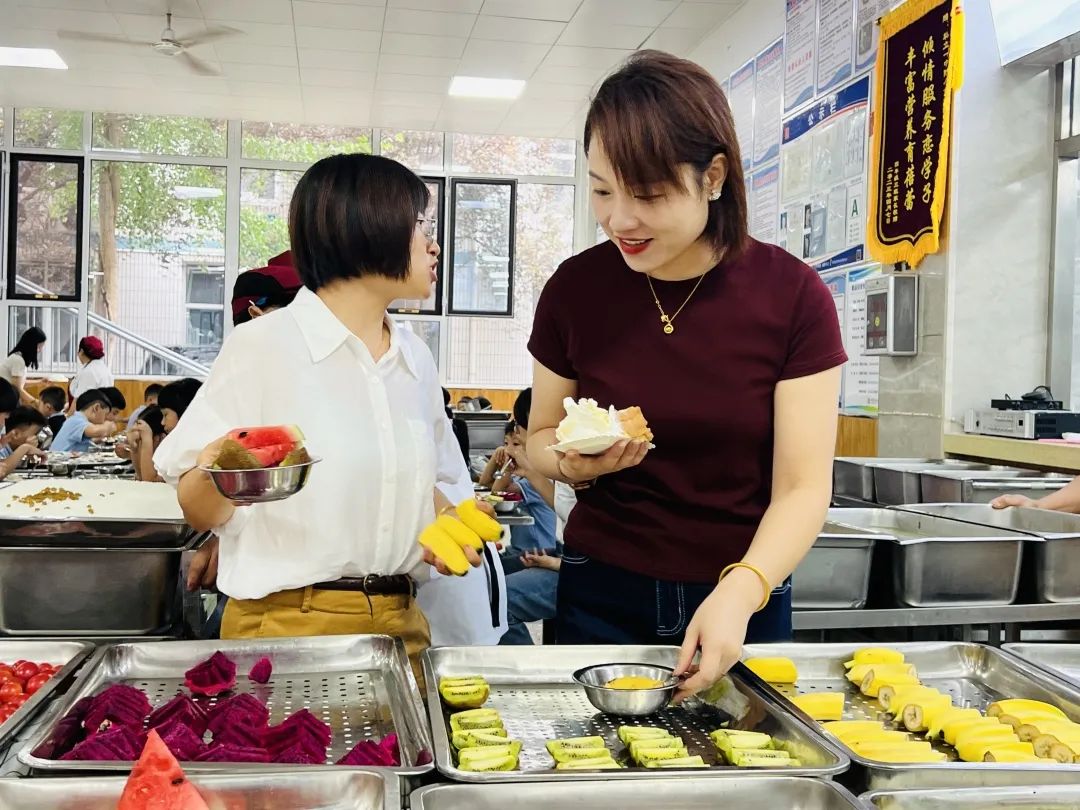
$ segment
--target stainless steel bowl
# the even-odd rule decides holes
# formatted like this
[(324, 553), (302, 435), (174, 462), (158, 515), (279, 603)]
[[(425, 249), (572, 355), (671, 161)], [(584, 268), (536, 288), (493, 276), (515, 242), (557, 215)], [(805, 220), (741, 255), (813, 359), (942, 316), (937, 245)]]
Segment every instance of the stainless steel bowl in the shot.
[(312, 457), (310, 461), (297, 465), (251, 470), (224, 470), (207, 467), (200, 468), (208, 473), (220, 493), (233, 502), (248, 504), (279, 501), (290, 497), (304, 488), (310, 475), (311, 468), (322, 459)]
[(521, 503), (520, 501), (507, 501), (494, 501), (492, 504), (496, 512), (501, 513), (508, 513), (513, 511), (517, 505)]
[[(614, 715), (639, 717), (651, 715), (665, 708), (671, 701), (679, 682), (671, 668), (645, 664), (612, 663), (582, 668), (574, 673), (573, 679), (583, 687), (590, 703), (600, 711)], [(649, 689), (630, 690), (607, 688), (606, 684), (617, 678), (628, 676), (646, 677), (663, 682), (662, 686)]]

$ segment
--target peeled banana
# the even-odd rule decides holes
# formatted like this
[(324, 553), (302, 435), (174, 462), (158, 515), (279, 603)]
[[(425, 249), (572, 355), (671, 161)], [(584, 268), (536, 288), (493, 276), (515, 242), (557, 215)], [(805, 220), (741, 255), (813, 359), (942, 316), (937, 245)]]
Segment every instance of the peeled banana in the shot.
[(795, 684), (798, 676), (794, 662), (787, 658), (779, 657), (762, 658), (750, 658), (744, 661), (745, 665), (760, 678), (768, 683), (781, 684)]
[(998, 737), (971, 735), (963, 735), (957, 740), (956, 747), (959, 758), (966, 762), (979, 762), (984, 761), (985, 754), (996, 747), (1018, 742), (1015, 736), (1009, 737)]
[(1067, 736), (1071, 736), (1080, 729), (1080, 725), (1067, 720), (1055, 719), (1051, 720), (1040, 720), (1030, 723), (1024, 723), (1016, 730), (1020, 741), (1032, 741), (1040, 735), (1059, 732)]
[[(903, 709), (903, 701), (915, 698), (941, 694), (937, 689), (921, 684), (886, 684), (879, 689), (878, 701), (884, 710), (895, 715)], [(894, 702), (900, 702), (899, 706), (893, 706)]]
[(949, 745), (955, 745), (959, 735), (969, 730), (982, 727), (991, 728), (999, 728), (1009, 731), (1008, 726), (1003, 726), (993, 719), (979, 715), (975, 717), (965, 717), (950, 721), (944, 724), (942, 731), (942, 737)]
[(881, 689), (887, 685), (891, 686), (904, 685), (915, 685), (919, 683), (915, 675), (904, 673), (879, 674), (875, 669), (869, 669), (863, 679), (859, 690), (868, 697), (878, 697)]
[(856, 744), (880, 743), (901, 744), (909, 740), (909, 736), (901, 731), (888, 729), (880, 725), (875, 729), (857, 729), (844, 732), (837, 736), (844, 744), (850, 747)]
[(934, 717), (929, 724), (926, 736), (931, 739), (935, 739), (941, 736), (945, 724), (957, 720), (964, 718), (975, 718), (981, 716), (978, 710), (973, 708), (962, 708), (956, 707), (944, 711)]
[(432, 523), (422, 531), (419, 540), (420, 545), (430, 550), (435, 557), (442, 561), (451, 572), (458, 576), (462, 576), (470, 570), (471, 566), (461, 546), (441, 527), (436, 523)]
[(914, 698), (901, 698), (896, 701), (901, 704), (896, 715), (909, 732), (924, 732), (928, 730), (934, 719), (952, 708), (951, 695), (940, 694)]
[(799, 708), (813, 719), (820, 721), (838, 721), (842, 718), (845, 704), (845, 697), (843, 693), (837, 692), (821, 692), (801, 695), (792, 698), (792, 702)]
[(859, 663), (849, 668), (845, 677), (853, 684), (860, 685), (868, 672), (875, 671), (879, 677), (895, 674), (918, 675), (914, 665), (905, 663), (887, 664)]
[(1040, 701), (1025, 699), (1005, 699), (989, 704), (986, 714), (991, 717), (996, 717), (1001, 714), (1012, 714), (1016, 712), (1029, 711), (1045, 712), (1056, 716), (1064, 720), (1068, 719), (1065, 713), (1054, 705)]
[(436, 525), (441, 528), (462, 548), (471, 547), (478, 551), (483, 549), (483, 542), (478, 534), (460, 521), (448, 515), (440, 515), (436, 520)]
[(480, 509), (475, 499), (469, 498), (458, 504), (456, 510), (458, 516), (462, 523), (478, 535), (483, 541), (492, 542), (497, 541), (502, 535), (502, 526), (493, 518)]
[(1008, 711), (1004, 711), (996, 716), (1000, 722), (1011, 726), (1018, 731), (1021, 726), (1026, 724), (1037, 725), (1041, 722), (1054, 721), (1062, 721), (1060, 714), (1040, 709), (1015, 709)]
[(482, 677), (444, 678), (439, 681), (439, 693), (444, 702), (452, 708), (467, 709), (473, 709), (480, 708), (486, 701), (490, 692), (489, 686)]
[(862, 648), (854, 653), (852, 660), (845, 663), (845, 667), (850, 668), (858, 664), (902, 664), (905, 660), (904, 654), (898, 651), (886, 648)]

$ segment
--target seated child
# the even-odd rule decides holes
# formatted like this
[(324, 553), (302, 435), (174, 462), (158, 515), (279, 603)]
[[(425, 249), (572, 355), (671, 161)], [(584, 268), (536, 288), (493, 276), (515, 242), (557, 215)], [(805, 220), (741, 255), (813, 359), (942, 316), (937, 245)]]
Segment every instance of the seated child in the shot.
[(58, 452), (89, 452), (92, 439), (109, 437), (117, 431), (117, 424), (109, 418), (114, 407), (113, 402), (102, 390), (92, 389), (80, 395), (75, 404), (75, 413), (67, 419), (54, 439), (50, 450)]
[(37, 448), (37, 435), (46, 423), (45, 417), (35, 408), (22, 406), (15, 409), (7, 418), (2, 436), (0, 436), (0, 479), (4, 478), (19, 466), (26, 456), (34, 458), (45, 458), (46, 454)]

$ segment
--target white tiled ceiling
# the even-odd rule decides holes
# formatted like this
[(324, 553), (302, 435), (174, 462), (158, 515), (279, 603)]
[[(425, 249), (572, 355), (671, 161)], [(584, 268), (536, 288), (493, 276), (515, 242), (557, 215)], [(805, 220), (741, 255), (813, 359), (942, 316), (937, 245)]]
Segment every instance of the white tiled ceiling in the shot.
[[(0, 0), (0, 46), (54, 47), (70, 66), (68, 72), (0, 67), (0, 105), (51, 106), (84, 109), (238, 117), (420, 129), (428, 128), (577, 138), (589, 94), (601, 78), (636, 49), (649, 46), (685, 56), (744, 3), (776, 0)], [(183, 39), (207, 27), (230, 26), (241, 33), (193, 48), (191, 53), (221, 73), (217, 76), (196, 76), (179, 61), (156, 53), (147, 46), (84, 42), (58, 38), (57, 31), (72, 30), (150, 42), (160, 37), (166, 9), (173, 12), (173, 29)], [(458, 74), (527, 80), (523, 97), (513, 102), (453, 98), (446, 95), (450, 76)]]

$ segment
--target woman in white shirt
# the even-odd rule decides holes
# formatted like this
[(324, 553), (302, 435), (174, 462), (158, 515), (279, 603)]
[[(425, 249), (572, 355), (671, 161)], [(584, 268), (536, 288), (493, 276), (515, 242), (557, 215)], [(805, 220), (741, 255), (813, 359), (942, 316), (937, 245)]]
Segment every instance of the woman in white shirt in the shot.
[(68, 411), (70, 416), (74, 411), (74, 403), (82, 394), (92, 390), (114, 386), (113, 374), (104, 360), (104, 347), (102, 342), (97, 336), (86, 336), (80, 342), (78, 348), (78, 359), (81, 366), (69, 385), (70, 403)]
[[(424, 218), (429, 196), (425, 183), (396, 161), (368, 155), (337, 155), (315, 163), (299, 181), (291, 201), (290, 226), (293, 261), (305, 285), (290, 305), (237, 328), (226, 341), (208, 379), (174, 431), (164, 441), (153, 459), (164, 479), (177, 484), (179, 501), (190, 524), (198, 530), (213, 529), (220, 537), (217, 587), (230, 598), (222, 623), (223, 638), (368, 633), (402, 636), (413, 663), (429, 642), (429, 627), (415, 600), (417, 579), (429, 576), (416, 538), (437, 513), (453, 508), (445, 492), (455, 492), (469, 476), (445, 412), (434, 360), (421, 339), (395, 325), (385, 310), (394, 298), (427, 298), (435, 281), (439, 247), (433, 237), (434, 223)], [(213, 463), (225, 433), (236, 427), (294, 423), (303, 430), (310, 453), (321, 458), (306, 488), (288, 500), (239, 508), (221, 496), (199, 466)]]
[(25, 389), (27, 368), (37, 368), (39, 355), (47, 337), (41, 327), (33, 326), (26, 330), (6, 358), (0, 362), (0, 377), (10, 383), (19, 391), (20, 404), (37, 408), (38, 400)]

